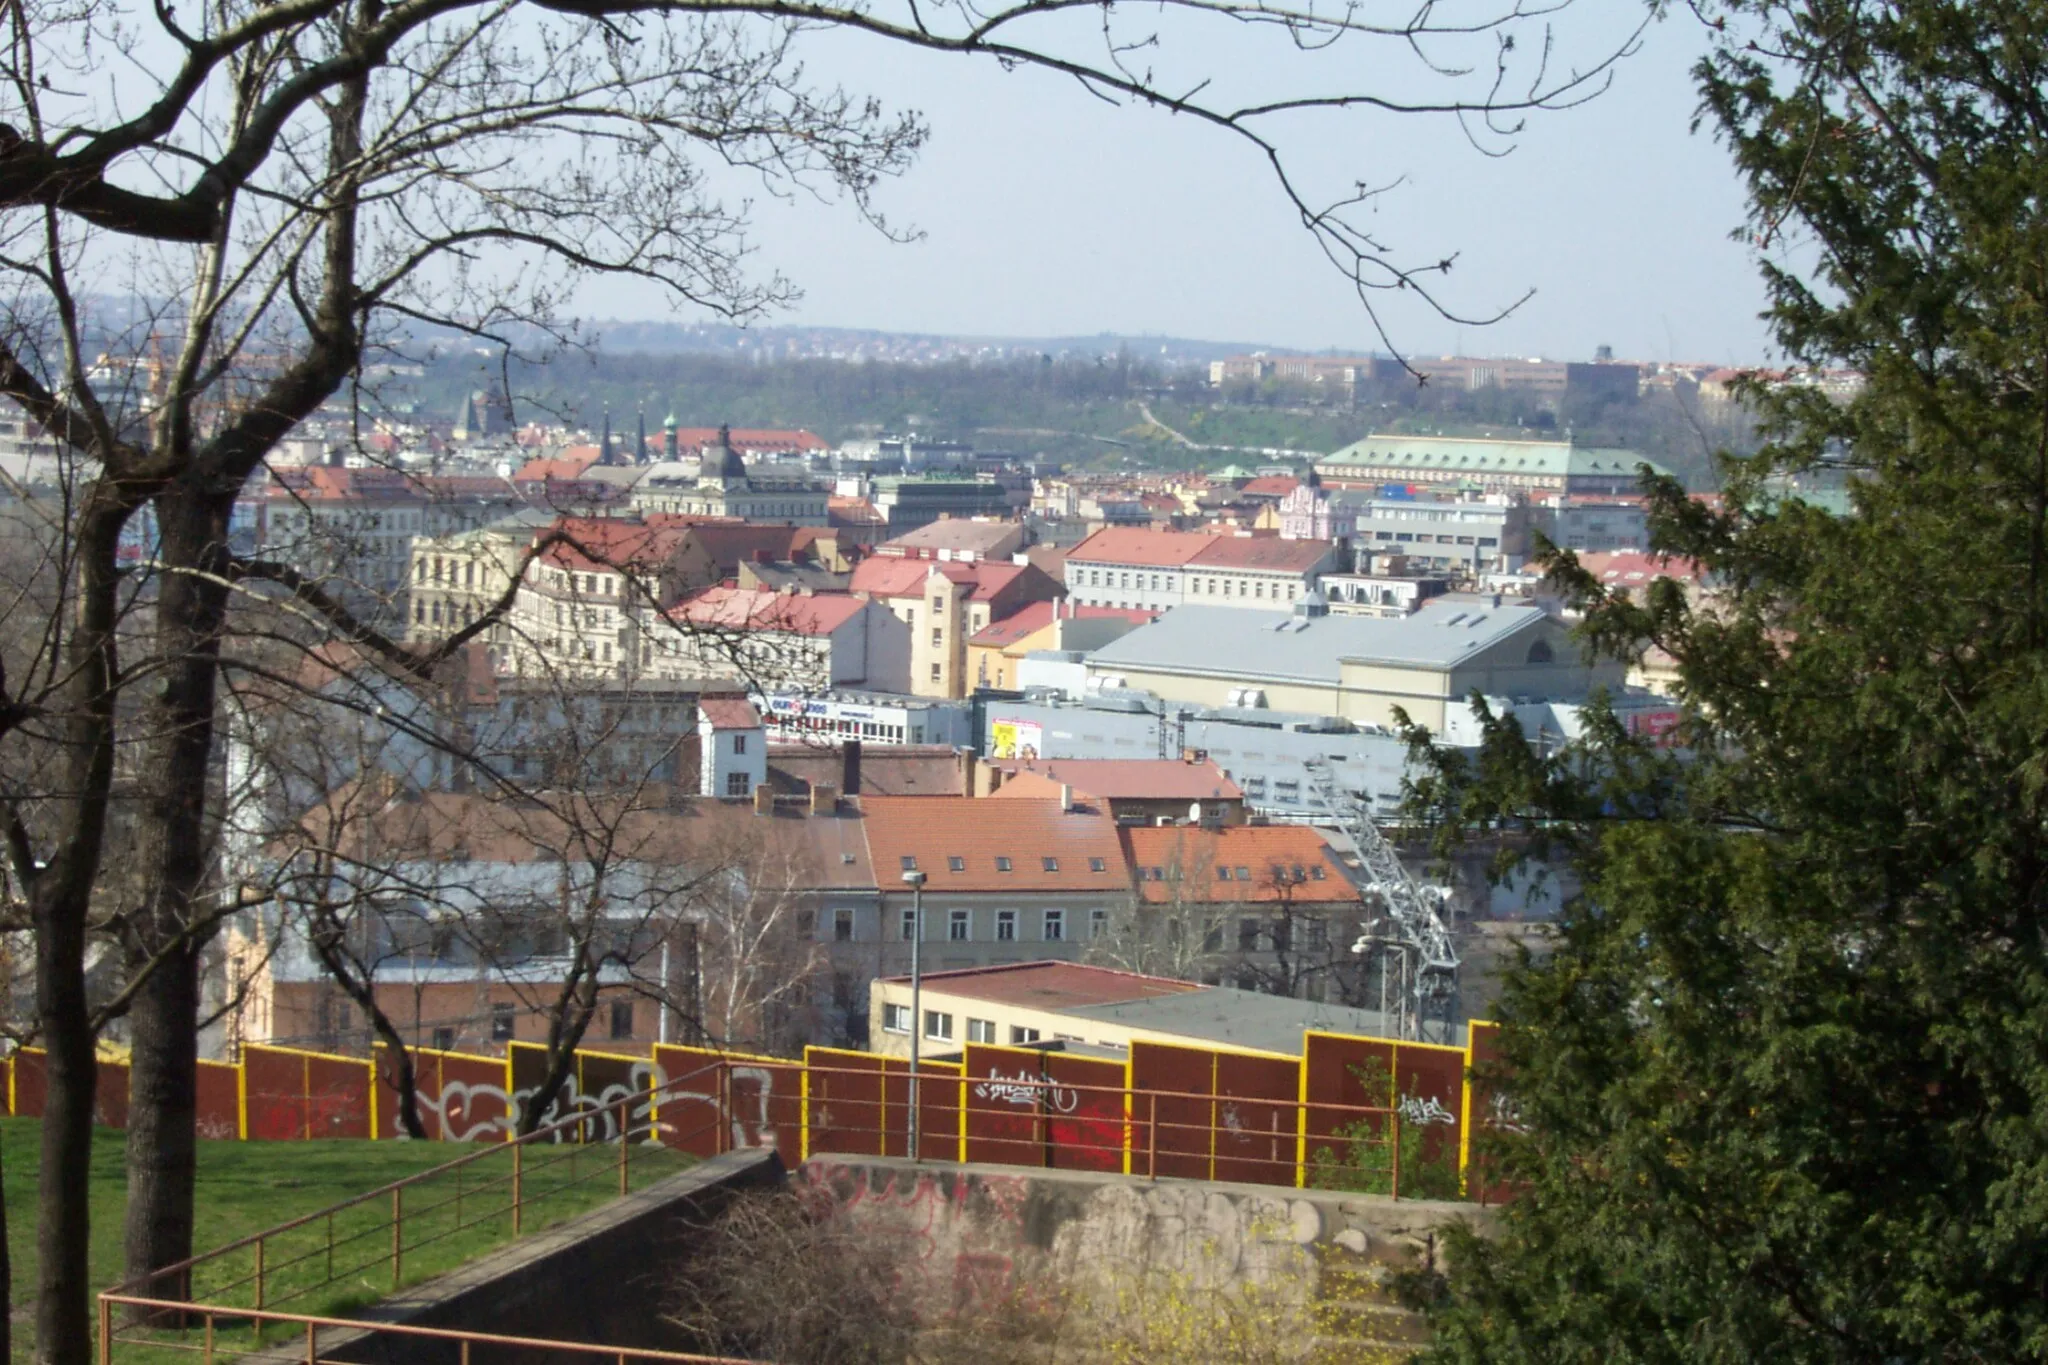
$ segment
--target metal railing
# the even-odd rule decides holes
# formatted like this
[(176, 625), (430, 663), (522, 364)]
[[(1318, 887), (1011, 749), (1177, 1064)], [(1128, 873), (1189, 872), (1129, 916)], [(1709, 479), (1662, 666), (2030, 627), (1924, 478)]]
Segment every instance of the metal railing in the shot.
[[(1030, 1107), (968, 1106), (967, 1089), (988, 1081), (929, 1074), (920, 1078), (923, 1159), (992, 1161), (1001, 1164), (1055, 1165), (1060, 1155), (1114, 1159), (1114, 1166), (1094, 1166), (1157, 1180), (1162, 1162), (1207, 1161), (1209, 1179), (1218, 1167), (1263, 1167), (1272, 1178), (1254, 1177), (1254, 1183), (1313, 1186), (1319, 1178), (1386, 1185), (1361, 1191), (1401, 1199), (1404, 1114), (1398, 1106), (1354, 1105), (1314, 1100), (1092, 1085), (1042, 1078), (1003, 1078), (997, 1082), (1007, 1094), (1031, 1094)], [(886, 1154), (891, 1139), (907, 1144), (906, 1124), (886, 1119), (909, 1110), (906, 1073), (806, 1065), (809, 1079), (804, 1156)], [(1233, 1107), (1285, 1114), (1286, 1125), (1269, 1129), (1236, 1127), (1221, 1111)], [(1032, 1118), (1029, 1137), (973, 1129), (973, 1118), (990, 1114), (1002, 1119)], [(875, 1108), (880, 1123), (820, 1122), (817, 1110)], [(1200, 1121), (1160, 1117), (1161, 1107), (1205, 1106), (1209, 1117)], [(855, 1083), (845, 1092), (819, 1095), (816, 1083), (819, 1077), (844, 1077)], [(1027, 1146), (1039, 1149), (1039, 1161), (1007, 1161), (1002, 1153)], [(1353, 1131), (1310, 1132), (1310, 1117)], [(1286, 1155), (1256, 1155), (1257, 1145), (1286, 1148)], [(934, 1116), (955, 1121), (951, 1129), (934, 1129), (927, 1120)], [(1186, 1141), (1161, 1143), (1162, 1134), (1189, 1135)], [(1107, 1128), (1117, 1131), (1115, 1142), (1093, 1137)], [(1376, 1149), (1386, 1154), (1380, 1163), (1360, 1159)], [(859, 1145), (846, 1144), (844, 1134), (871, 1139)], [(1091, 1109), (1082, 1106), (1089, 1096), (1104, 1097)], [(1442, 1166), (1455, 1175), (1455, 1153)], [(932, 1155), (934, 1145), (951, 1149), (943, 1156)], [(1328, 1188), (1357, 1189), (1353, 1183)]]
[[(745, 1140), (733, 1121), (733, 1070), (758, 1064), (719, 1059), (691, 1071), (116, 1286), (98, 1296), (98, 1365), (112, 1365), (114, 1344), (213, 1357), (261, 1347), (271, 1324), (290, 1324), (304, 1339), (307, 1365), (319, 1365), (319, 1332), (339, 1328), (459, 1343), (461, 1365), (468, 1365), (472, 1345), (542, 1349), (672, 1365), (707, 1365), (718, 1357), (349, 1320), (340, 1298), (359, 1296), (364, 1304), (449, 1267), (503, 1239), (538, 1229), (538, 1208), (554, 1198), (556, 1217), (578, 1210), (558, 1198), (602, 1179), (620, 1197), (631, 1191), (635, 1171), (675, 1169), (676, 1152), (722, 1153)], [(1403, 1171), (1404, 1118), (1400, 1107), (1094, 1085), (1028, 1076), (987, 1081), (929, 1073), (919, 1080), (923, 1159), (1117, 1171), (1152, 1179), (1184, 1175), (1358, 1191), (1400, 1198), (1413, 1173)], [(804, 1073), (799, 1157), (902, 1154), (908, 1140), (909, 1078), (905, 1072), (792, 1063)], [(682, 1132), (662, 1110), (664, 1096), (709, 1105), (709, 1120)], [(997, 1105), (968, 1103), (972, 1087), (999, 1084), (1006, 1098)], [(1247, 1128), (1224, 1111), (1233, 1105), (1273, 1121), (1270, 1128)], [(422, 1268), (420, 1252), (444, 1244), (463, 1255)], [(324, 1290), (331, 1296), (307, 1313), (280, 1307)], [(453, 1244), (453, 1238), (493, 1224), (472, 1249)]]
[[(713, 1063), (478, 1150), (115, 1286), (99, 1296), (99, 1363), (110, 1365), (114, 1344), (214, 1354), (217, 1323), (249, 1325), (256, 1345), (266, 1321), (329, 1322), (342, 1319), (278, 1311), (282, 1305), (330, 1290), (329, 1311), (341, 1300), (372, 1301), (419, 1281), (506, 1239), (515, 1238), (631, 1189), (636, 1171), (658, 1178), (681, 1167), (671, 1150), (713, 1127), (723, 1150), (723, 1104), (707, 1123), (684, 1135), (654, 1117), (664, 1096), (699, 1083), (723, 1064)], [(195, 1322), (203, 1324), (204, 1342), (189, 1341)], [(421, 1252), (445, 1248), (422, 1264)]]

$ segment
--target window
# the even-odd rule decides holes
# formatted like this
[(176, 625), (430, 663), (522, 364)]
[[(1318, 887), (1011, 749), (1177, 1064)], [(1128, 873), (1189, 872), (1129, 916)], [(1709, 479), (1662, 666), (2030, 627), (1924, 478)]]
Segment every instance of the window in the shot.
[(1059, 869), (1058, 858), (1051, 856), (1042, 857), (1043, 871), (1050, 873), (1057, 873)]
[(1231, 867), (1224, 865), (1218, 865), (1216, 869), (1217, 879), (1223, 881), (1231, 880), (1232, 876)]
[(901, 871), (917, 871), (917, 861), (915, 855), (902, 855), (900, 859)]
[(744, 772), (734, 772), (726, 775), (726, 796), (743, 798), (751, 795), (751, 786), (750, 775)]
[(516, 1017), (515, 1006), (509, 1003), (498, 1003), (491, 1006), (491, 1040), (495, 1042), (507, 1041), (514, 1038)]
[(930, 681), (936, 683), (942, 681), (942, 664), (935, 662), (931, 665), (930, 672)]
[(994, 1044), (996, 1040), (996, 1026), (994, 1021), (969, 1018), (966, 1025), (967, 1042), (973, 1043)]
[(1089, 861), (1091, 873), (1102, 873), (1106, 871), (1106, 860), (1099, 857), (1091, 857)]
[(931, 607), (933, 612), (936, 613), (943, 611), (944, 605), (944, 598), (936, 596), (931, 599)]
[(1245, 866), (1239, 866), (1235, 868), (1237, 880), (1244, 882), (1249, 882), (1252, 880), (1249, 868)]
[(963, 909), (956, 909), (949, 912), (948, 931), (948, 940), (955, 942), (964, 942), (970, 938), (970, 911)]
[(1308, 870), (1310, 879), (1320, 881), (1325, 879), (1325, 870), (1323, 866), (1319, 865), (1311, 865)]
[(1530, 645), (1527, 656), (1527, 663), (1533, 665), (1547, 664), (1554, 661), (1554, 652), (1548, 641), (1540, 639)]
[(935, 649), (943, 646), (943, 630), (939, 628), (934, 628), (931, 633), (931, 646)]
[(912, 941), (916, 934), (916, 913), (914, 909), (904, 909), (901, 914), (900, 935), (902, 941)]
[(433, 1030), (433, 1048), (438, 1051), (453, 1051), (456, 1041), (456, 1030), (450, 1026), (440, 1026)]
[(953, 1017), (950, 1013), (928, 1010), (924, 1012), (925, 1039), (941, 1041), (950, 1041), (953, 1037)]
[(965, 857), (957, 856), (949, 856), (948, 861), (949, 870), (956, 873), (965, 871)]
[[(1203, 952), (1212, 953), (1221, 951), (1223, 940), (1222, 924), (1220, 920), (1209, 920), (1204, 929)], [(1211, 981), (1207, 984), (1217, 984)]]
[(1012, 1025), (1010, 1029), (1010, 1043), (1014, 1045), (1036, 1043), (1040, 1036), (1038, 1029)]
[(1244, 952), (1253, 952), (1258, 949), (1261, 930), (1261, 921), (1255, 918), (1245, 918), (1240, 921), (1238, 936), (1238, 950)]
[(744, 755), (747, 751), (747, 735), (741, 734), (733, 737), (732, 744), (732, 752), (736, 755)]
[(994, 861), (997, 871), (1006, 873), (1012, 871), (1012, 860), (1007, 856), (997, 856)]
[(634, 1035), (634, 1002), (629, 999), (614, 999), (610, 1006), (610, 1035), (613, 1040), (622, 1040), (631, 1039)]
[(1107, 931), (1108, 913), (1105, 909), (1098, 908), (1090, 911), (1090, 938), (1103, 938)]
[(996, 940), (1004, 942), (1014, 941), (1017, 936), (1017, 912), (1013, 910), (1002, 910), (997, 912), (996, 921)]
[(885, 1032), (905, 1034), (910, 1033), (910, 1010), (907, 1005), (897, 1004), (885, 1004), (883, 1008), (883, 1028)]
[(1044, 912), (1042, 937), (1045, 942), (1060, 941), (1064, 939), (1064, 910), (1050, 909)]

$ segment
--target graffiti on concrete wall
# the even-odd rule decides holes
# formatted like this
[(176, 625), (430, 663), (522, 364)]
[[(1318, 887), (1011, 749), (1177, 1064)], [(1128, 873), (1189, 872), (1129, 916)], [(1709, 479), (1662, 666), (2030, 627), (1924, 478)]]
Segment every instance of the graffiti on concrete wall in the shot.
[[(627, 1079), (593, 1092), (585, 1092), (571, 1073), (561, 1091), (540, 1119), (543, 1125), (588, 1115), (588, 1126), (566, 1127), (553, 1134), (551, 1140), (613, 1141), (618, 1138), (622, 1120), (639, 1141), (659, 1142), (659, 1125), (651, 1121), (649, 1092), (667, 1084), (662, 1068), (651, 1062), (637, 1062), (630, 1068)], [(538, 1086), (507, 1091), (502, 1086), (452, 1079), (444, 1081), (436, 1093), (422, 1089), (417, 1098), (423, 1117), (431, 1116), (443, 1140), (464, 1142), (516, 1132), (522, 1116), (538, 1092)], [(617, 1108), (606, 1108), (635, 1096), (641, 1097)]]

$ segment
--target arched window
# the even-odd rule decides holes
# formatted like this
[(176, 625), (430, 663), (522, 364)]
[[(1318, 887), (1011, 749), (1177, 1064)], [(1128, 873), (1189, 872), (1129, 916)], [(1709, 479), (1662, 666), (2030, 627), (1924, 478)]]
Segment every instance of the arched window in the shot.
[(1527, 663), (1531, 665), (1551, 664), (1554, 660), (1554, 652), (1548, 640), (1539, 639), (1530, 646), (1527, 656)]

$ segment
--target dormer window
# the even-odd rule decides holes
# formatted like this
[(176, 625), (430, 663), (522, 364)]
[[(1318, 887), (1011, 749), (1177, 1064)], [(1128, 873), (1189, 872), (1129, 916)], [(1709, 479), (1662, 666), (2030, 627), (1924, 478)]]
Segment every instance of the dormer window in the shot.
[(900, 859), (901, 870), (907, 872), (918, 870), (916, 857), (912, 855), (902, 855)]
[(1048, 873), (1056, 873), (1060, 870), (1057, 857), (1047, 856), (1042, 859), (1043, 870)]
[(949, 871), (956, 873), (964, 872), (966, 865), (964, 857), (955, 855), (948, 858)]
[(994, 858), (996, 871), (1007, 873), (1012, 871), (1012, 861), (1010, 857), (1004, 856), (998, 856)]

